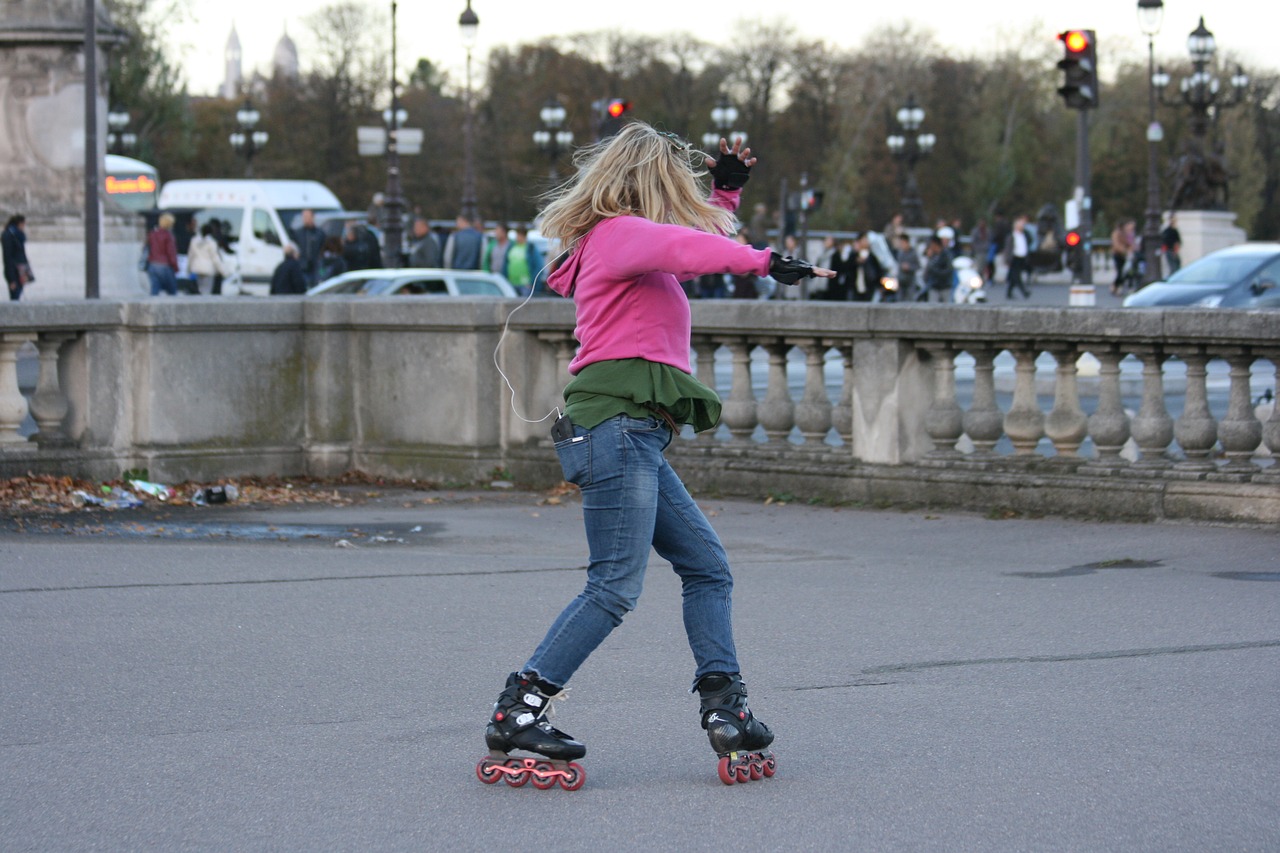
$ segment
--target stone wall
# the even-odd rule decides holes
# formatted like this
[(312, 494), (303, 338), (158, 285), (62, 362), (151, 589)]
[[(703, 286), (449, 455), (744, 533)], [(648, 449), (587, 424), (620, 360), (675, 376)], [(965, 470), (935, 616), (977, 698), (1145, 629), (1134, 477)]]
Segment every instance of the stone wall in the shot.
[[(689, 484), (703, 492), (1119, 518), (1183, 518), (1280, 522), (1280, 477), (1270, 455), (1280, 449), (1280, 416), (1256, 398), (1275, 387), (1280, 315), (1266, 312), (1055, 309), (937, 306), (831, 305), (717, 301), (693, 304), (695, 373), (726, 401), (719, 430), (676, 438), (668, 452)], [(386, 476), (449, 483), (488, 482), (500, 468), (529, 486), (553, 486), (561, 477), (547, 433), (574, 349), (572, 306), (560, 300), (534, 300), (514, 314), (515, 301), (420, 299), (190, 299), (16, 304), (0, 316), (0, 474), (55, 472), (105, 479), (138, 467), (164, 483), (263, 474), (331, 476), (353, 469)], [(14, 365), (17, 353), (33, 347), (40, 358), (38, 386), (20, 394)], [(28, 410), (38, 426), (30, 441), (21, 429)]]

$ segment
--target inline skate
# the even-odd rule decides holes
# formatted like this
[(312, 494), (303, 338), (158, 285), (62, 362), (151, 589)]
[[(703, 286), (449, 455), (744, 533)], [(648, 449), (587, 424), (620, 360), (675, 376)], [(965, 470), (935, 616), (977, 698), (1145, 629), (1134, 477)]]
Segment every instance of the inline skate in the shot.
[(696, 687), (701, 699), (702, 727), (707, 731), (710, 743), (719, 757), (718, 774), (722, 782), (727, 785), (773, 776), (776, 770), (776, 760), (772, 752), (762, 750), (773, 742), (774, 736), (768, 726), (755, 718), (748, 707), (746, 687), (739, 674), (709, 673), (698, 680)]
[[(563, 699), (565, 692), (543, 682), (528, 674), (511, 673), (497, 701), (484, 737), (491, 753), (479, 761), (476, 768), (477, 777), (486, 784), (493, 784), (503, 778), (511, 787), (520, 787), (531, 780), (535, 788), (548, 789), (557, 784), (569, 791), (580, 789), (585, 781), (585, 770), (572, 759), (584, 757), (586, 747), (551, 725), (548, 719), (551, 701)], [(517, 749), (533, 753), (541, 757), (510, 756), (511, 751)]]

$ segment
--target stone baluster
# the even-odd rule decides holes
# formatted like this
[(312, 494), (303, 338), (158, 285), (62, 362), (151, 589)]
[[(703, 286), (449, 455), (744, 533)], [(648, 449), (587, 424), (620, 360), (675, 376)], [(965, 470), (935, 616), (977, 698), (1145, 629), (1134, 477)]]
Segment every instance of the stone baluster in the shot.
[(827, 341), (823, 344), (830, 348), (834, 348), (840, 353), (843, 370), (842, 390), (839, 402), (832, 410), (832, 425), (840, 436), (846, 448), (852, 447), (853, 414), (852, 402), (854, 389), (853, 372), (853, 347), (850, 341)]
[[(696, 359), (695, 374), (697, 379), (709, 388), (716, 390), (715, 367), (715, 353), (720, 345), (708, 336), (695, 335), (692, 344)], [(695, 440), (704, 443), (714, 442), (716, 429), (709, 429), (695, 435)]]
[(962, 421), (964, 432), (974, 444), (974, 458), (991, 459), (994, 455), (994, 447), (1004, 433), (1003, 425), (1004, 417), (997, 404), (994, 379), (994, 360), (996, 352), (993, 348), (977, 346), (967, 350), (975, 360), (973, 396), (970, 409), (964, 413)]
[(1254, 357), (1246, 349), (1234, 349), (1220, 353), (1230, 365), (1230, 384), (1227, 413), (1219, 424), (1218, 433), (1227, 461), (1221, 470), (1225, 473), (1249, 474), (1259, 469), (1251, 460), (1262, 441), (1262, 425), (1255, 416), (1250, 389), (1250, 370)]
[(17, 373), (17, 352), (24, 343), (36, 340), (36, 333), (5, 332), (0, 335), (0, 447), (7, 453), (29, 451), (33, 449), (26, 439), (19, 434), (19, 430), (29, 411), (27, 400), (20, 391)]
[(1173, 437), (1173, 422), (1165, 405), (1162, 365), (1165, 359), (1163, 351), (1157, 347), (1140, 347), (1133, 352), (1143, 363), (1143, 382), (1142, 401), (1139, 412), (1131, 421), (1132, 436), (1142, 453), (1133, 467), (1151, 469), (1167, 467), (1169, 463), (1165, 454)]
[(1013, 444), (1016, 456), (1026, 459), (1034, 455), (1038, 444), (1044, 433), (1044, 416), (1037, 401), (1035, 377), (1037, 349), (1023, 344), (1015, 344), (1008, 347), (1016, 359), (1014, 397), (1009, 411), (1004, 418), (1004, 430)]
[(729, 397), (723, 401), (722, 421), (729, 429), (732, 441), (739, 443), (750, 442), (757, 423), (757, 402), (753, 393), (750, 367), (753, 345), (747, 338), (725, 338), (718, 341), (730, 349), (732, 356), (732, 376)]
[(1273, 460), (1272, 464), (1260, 473), (1254, 475), (1252, 482), (1280, 484), (1280, 349), (1261, 351), (1259, 355), (1269, 359), (1273, 365), (1274, 375), (1272, 410), (1270, 417), (1262, 424), (1262, 435), (1264, 443), (1271, 453)]
[(825, 442), (832, 425), (832, 403), (827, 393), (825, 379), (825, 359), (827, 348), (824, 342), (816, 337), (794, 341), (795, 345), (800, 347), (806, 356), (806, 369), (804, 389), (802, 399), (795, 409), (795, 421), (803, 436), (806, 450), (825, 451)]
[(39, 367), (37, 387), (29, 402), (30, 410), (39, 430), (30, 438), (43, 446), (65, 446), (71, 443), (63, 428), (63, 423), (70, 409), (69, 399), (60, 386), (58, 368), (60, 351), (64, 343), (77, 337), (74, 333), (61, 333), (48, 332), (40, 334), (36, 343), (39, 353)]
[(925, 457), (932, 460), (945, 460), (961, 458), (962, 454), (956, 449), (956, 445), (963, 433), (963, 412), (956, 401), (955, 366), (954, 361), (955, 351), (945, 343), (929, 342), (920, 345), (928, 353), (933, 365), (933, 396), (926, 418), (926, 431), (935, 447)]
[(1098, 454), (1088, 467), (1098, 469), (1113, 469), (1125, 466), (1127, 462), (1120, 454), (1130, 437), (1130, 421), (1123, 405), (1120, 381), (1120, 363), (1122, 356), (1117, 347), (1100, 345), (1092, 349), (1092, 354), (1099, 360), (1099, 390), (1097, 407), (1087, 421), (1088, 430)]
[(769, 358), (768, 377), (766, 396), (758, 405), (758, 416), (760, 423), (764, 428), (769, 442), (785, 442), (795, 424), (795, 405), (789, 393), (786, 368), (788, 353), (791, 347), (786, 342), (776, 341), (764, 346)]
[(1074, 345), (1057, 344), (1050, 350), (1056, 361), (1054, 404), (1045, 421), (1045, 433), (1054, 445), (1057, 459), (1063, 462), (1078, 462), (1078, 450), (1087, 434), (1087, 418), (1080, 404), (1077, 379), (1077, 366), (1078, 350)]
[(1214, 470), (1216, 466), (1212, 457), (1218, 434), (1217, 422), (1211, 413), (1208, 405), (1206, 379), (1208, 358), (1203, 348), (1195, 347), (1178, 353), (1186, 366), (1186, 389), (1183, 413), (1174, 424), (1174, 435), (1185, 456), (1185, 460), (1174, 465), (1176, 469), (1195, 472), (1205, 472)]

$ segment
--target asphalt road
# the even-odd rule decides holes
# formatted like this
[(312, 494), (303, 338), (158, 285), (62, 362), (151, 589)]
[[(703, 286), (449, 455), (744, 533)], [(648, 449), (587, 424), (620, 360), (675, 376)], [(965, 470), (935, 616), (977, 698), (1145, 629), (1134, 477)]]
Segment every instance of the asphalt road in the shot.
[(678, 582), (655, 556), (640, 606), (581, 669), (556, 724), (588, 743), (586, 787), (576, 792), (480, 784), (474, 772), (489, 708), (507, 672), (522, 663), (556, 613), (582, 586), (585, 552), (579, 504), (526, 493), (433, 494), (394, 491), (355, 507), (176, 509), (158, 519), (135, 511), (60, 517), (61, 526), (0, 520), (0, 850), (397, 850), (1130, 851), (1276, 850), (1280, 845), (1280, 537), (1274, 529), (1094, 523), (703, 499), (735, 562), (736, 633), (755, 712), (777, 731), (778, 776), (732, 788), (721, 784), (688, 687), (692, 666), (680, 623)]

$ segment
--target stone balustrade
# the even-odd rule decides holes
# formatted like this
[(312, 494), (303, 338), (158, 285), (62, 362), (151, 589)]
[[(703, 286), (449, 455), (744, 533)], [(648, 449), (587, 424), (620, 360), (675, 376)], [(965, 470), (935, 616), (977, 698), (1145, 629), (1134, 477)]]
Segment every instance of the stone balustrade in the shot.
[[(695, 437), (688, 429), (668, 451), (692, 488), (723, 493), (1118, 517), (1280, 521), (1280, 408), (1257, 404), (1275, 389), (1280, 355), (1280, 313), (1209, 310), (1147, 311), (715, 301), (693, 303), (695, 374), (720, 392), (724, 403), (720, 428)], [(550, 485), (560, 478), (547, 432), (574, 350), (571, 306), (559, 300), (534, 300), (512, 315), (516, 302), (383, 299), (182, 300), (15, 305), (0, 316), (0, 473), (57, 472), (105, 479), (137, 467), (166, 482), (262, 474), (330, 476), (354, 468), (386, 476), (453, 482), (482, 481), (501, 467), (531, 485)], [(24, 396), (16, 370), (19, 352), (35, 353), (38, 379)]]

